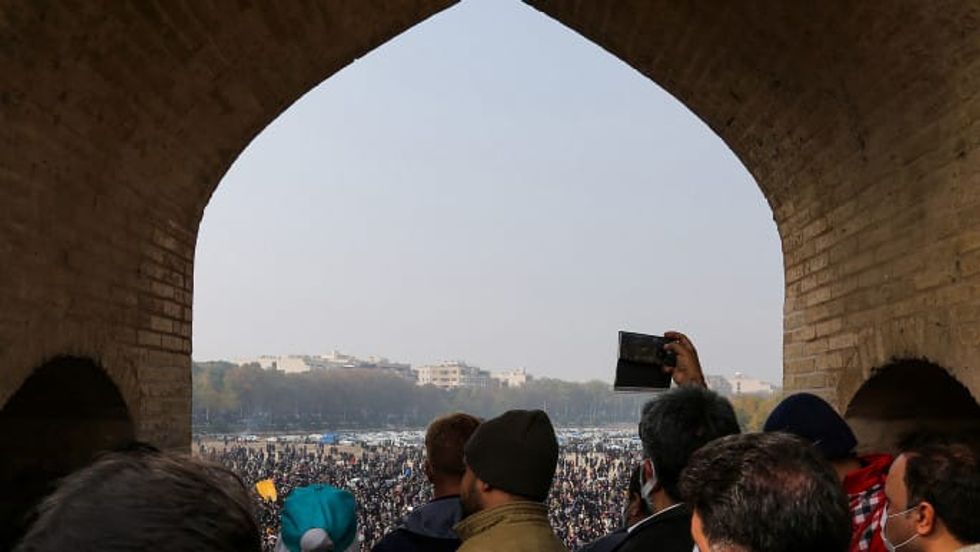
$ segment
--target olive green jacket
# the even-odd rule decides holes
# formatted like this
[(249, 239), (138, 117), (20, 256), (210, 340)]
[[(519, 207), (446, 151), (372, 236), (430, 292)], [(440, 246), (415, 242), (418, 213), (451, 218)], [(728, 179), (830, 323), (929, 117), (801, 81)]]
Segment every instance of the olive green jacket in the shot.
[(520, 501), (472, 514), (454, 526), (454, 530), (463, 542), (457, 552), (567, 552), (566, 548), (556, 536), (548, 520), (546, 505), (536, 502)]

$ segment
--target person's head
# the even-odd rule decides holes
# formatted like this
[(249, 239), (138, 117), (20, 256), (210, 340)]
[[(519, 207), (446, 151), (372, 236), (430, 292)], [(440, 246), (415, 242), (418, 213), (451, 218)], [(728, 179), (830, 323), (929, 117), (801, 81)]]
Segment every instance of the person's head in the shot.
[(429, 425), (425, 437), (426, 460), (424, 466), (425, 472), (430, 482), (435, 483), (446, 481), (458, 484), (464, 475), (465, 465), (463, 458), (463, 447), (480, 423), (479, 418), (463, 413), (453, 413), (436, 419)]
[(798, 393), (785, 398), (779, 403), (766, 420), (762, 431), (769, 432), (784, 432), (798, 436), (812, 443), (828, 461), (833, 462), (853, 457), (857, 441), (854, 434), (846, 422), (829, 403), (815, 395), (807, 393)]
[(88, 466), (68, 476), (39, 507), (38, 517), (16, 550), (20, 552), (38, 552), (67, 550), (94, 551), (151, 550), (162, 547), (176, 551), (200, 551), (257, 552), (261, 550), (260, 534), (252, 514), (249, 494), (238, 477), (223, 467), (188, 457), (139, 449), (126, 452), (114, 452), (102, 456)]
[(355, 499), (350, 492), (325, 484), (316, 484), (294, 489), (284, 501), (281, 518), (281, 534), (275, 552), (304, 552), (353, 551), (357, 546), (357, 524)]
[(678, 483), (682, 471), (693, 453), (706, 444), (718, 438), (740, 432), (734, 409), (726, 399), (705, 388), (691, 385), (677, 387), (650, 401), (644, 406), (639, 427), (639, 432), (644, 454), (641, 495), (651, 510), (650, 498), (654, 492), (663, 491), (672, 502), (680, 501)]
[(682, 477), (681, 492), (693, 511), (692, 534), (701, 552), (845, 552), (851, 539), (851, 521), (847, 499), (832, 467), (810, 444), (797, 437), (782, 433), (755, 433), (725, 437), (707, 445), (693, 455)]
[(968, 438), (946, 437), (923, 438), (921, 435), (900, 445), (901, 453), (892, 465), (886, 481), (885, 491), (887, 503), (882, 525), (882, 536), (887, 545), (911, 552), (937, 550), (952, 545), (957, 547), (980, 542), (980, 452), (976, 441)]
[(496, 418), (484, 422), (477, 428), (464, 447), (466, 468), (461, 488), (461, 501), (466, 515), (501, 505), (510, 502), (523, 500), (544, 502), (548, 496), (557, 466), (559, 450), (556, 436), (548, 415), (539, 410), (511, 410)]

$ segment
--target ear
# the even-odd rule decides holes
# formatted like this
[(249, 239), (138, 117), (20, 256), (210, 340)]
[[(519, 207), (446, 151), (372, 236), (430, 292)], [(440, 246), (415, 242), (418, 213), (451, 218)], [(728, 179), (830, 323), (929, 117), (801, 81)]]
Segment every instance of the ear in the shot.
[(493, 490), (495, 490), (493, 486), (485, 482), (474, 474), (473, 476), (475, 483), (474, 487), (480, 494), (484, 494), (488, 493)]
[(914, 525), (916, 531), (919, 535), (926, 536), (934, 532), (937, 524), (936, 513), (933, 505), (927, 502), (921, 502), (916, 508), (917, 519)]
[(426, 458), (423, 463), (423, 471), (428, 481), (431, 483), (433, 482), (433, 472), (432, 467), (428, 458)]
[(711, 549), (703, 530), (703, 522), (697, 510), (694, 510), (691, 523), (691, 534), (699, 551), (704, 552), (709, 552)]

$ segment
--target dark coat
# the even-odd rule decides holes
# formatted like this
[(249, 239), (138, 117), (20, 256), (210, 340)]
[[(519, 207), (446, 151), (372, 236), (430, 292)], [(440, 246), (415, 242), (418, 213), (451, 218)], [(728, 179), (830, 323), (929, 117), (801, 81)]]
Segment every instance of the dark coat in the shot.
[(692, 552), (694, 543), (691, 533), (691, 510), (683, 505), (653, 516), (642, 522), (633, 529), (622, 543), (616, 548), (616, 552)]
[(372, 552), (393, 552), (416, 551), (453, 552), (459, 548), (461, 541), (451, 528), (462, 519), (462, 509), (458, 496), (451, 496), (434, 500), (414, 511), (405, 518), (400, 526), (386, 535), (381, 541), (372, 548)]
[(627, 530), (624, 528), (604, 536), (590, 543), (584, 547), (578, 550), (578, 552), (612, 552), (617, 549), (620, 544), (625, 540), (628, 535)]

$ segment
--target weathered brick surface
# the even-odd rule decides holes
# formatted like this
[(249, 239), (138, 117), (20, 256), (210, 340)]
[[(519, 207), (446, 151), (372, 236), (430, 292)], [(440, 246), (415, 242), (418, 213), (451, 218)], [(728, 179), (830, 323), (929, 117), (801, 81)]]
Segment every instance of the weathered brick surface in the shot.
[(332, 1), (262, 2), (133, 2), (101, 1), (73, 3), (0, 0), (0, 201), (0, 406), (5, 402), (35, 368), (54, 356), (67, 354), (95, 359), (119, 386), (136, 424), (137, 437), (167, 447), (187, 447), (190, 437), (190, 369), (193, 266), (197, 230), (203, 209), (221, 176), (248, 142), (289, 104), (318, 83), (393, 36), (451, 4), (451, 0)]
[[(448, 5), (453, 0), (353, 0), (285, 2), (51, 2), (0, 0), (0, 297), (0, 405), (43, 360), (65, 354), (94, 358), (118, 385), (134, 417), (138, 437), (167, 447), (189, 443), (191, 305), (195, 240), (202, 211), (221, 177), (247, 143), (296, 98), (359, 56)], [(924, 2), (679, 2), (671, 0), (533, 0), (529, 3), (618, 56), (683, 101), (729, 144), (755, 177), (773, 209), (785, 254), (785, 385), (792, 390), (815, 390), (843, 408), (871, 373), (894, 357), (925, 357), (942, 366), (980, 396), (980, 73), (980, 7), (973, 1)]]

